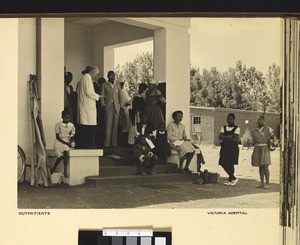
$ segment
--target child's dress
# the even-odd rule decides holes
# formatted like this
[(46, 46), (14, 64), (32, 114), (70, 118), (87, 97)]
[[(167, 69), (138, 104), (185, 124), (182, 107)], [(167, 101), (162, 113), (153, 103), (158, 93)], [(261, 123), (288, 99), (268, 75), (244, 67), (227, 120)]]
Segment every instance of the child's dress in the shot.
[(160, 132), (162, 131), (157, 131), (156, 134), (156, 138), (154, 143), (155, 147), (155, 151), (156, 155), (163, 157), (170, 156), (171, 154), (171, 150), (170, 146), (168, 142), (167, 136), (167, 132), (166, 131)]
[(254, 166), (258, 167), (263, 165), (267, 166), (271, 164), (271, 160), (270, 153), (269, 144), (272, 134), (273, 136), (273, 131), (270, 127), (264, 126), (261, 128), (256, 128), (251, 131), (251, 134), (254, 145), (255, 144), (253, 152), (251, 159), (251, 163), (253, 167)]
[[(71, 122), (66, 124), (62, 122), (58, 122), (55, 126), (55, 133), (58, 134), (61, 139), (66, 142), (70, 142), (70, 137), (73, 137), (75, 134), (75, 127)], [(69, 151), (70, 149), (70, 147), (65, 144), (62, 143), (55, 138), (54, 145), (55, 154), (59, 157), (60, 156), (62, 156), (64, 151)]]
[[(239, 152), (238, 142), (234, 141), (227, 141), (225, 140), (221, 142), (221, 148), (220, 152), (219, 165), (224, 166), (236, 165), (238, 164)], [(223, 134), (224, 132), (224, 136), (227, 136), (237, 134), (239, 135), (239, 126), (229, 127), (225, 125), (221, 131)]]

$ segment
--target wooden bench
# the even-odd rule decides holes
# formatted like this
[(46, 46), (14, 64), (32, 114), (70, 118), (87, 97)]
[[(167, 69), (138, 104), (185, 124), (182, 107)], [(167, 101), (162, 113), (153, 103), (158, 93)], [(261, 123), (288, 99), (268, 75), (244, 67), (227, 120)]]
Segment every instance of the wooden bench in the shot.
[[(103, 149), (75, 149), (69, 151), (69, 161), (67, 167), (67, 171), (69, 176), (63, 181), (67, 184), (71, 186), (80, 185), (85, 183), (85, 177), (95, 175), (99, 175), (99, 157), (103, 155)], [(54, 150), (47, 150), (48, 161), (50, 168), (53, 166), (57, 157), (54, 152)], [(63, 163), (62, 161), (58, 167), (57, 166), (56, 172), (63, 172)]]

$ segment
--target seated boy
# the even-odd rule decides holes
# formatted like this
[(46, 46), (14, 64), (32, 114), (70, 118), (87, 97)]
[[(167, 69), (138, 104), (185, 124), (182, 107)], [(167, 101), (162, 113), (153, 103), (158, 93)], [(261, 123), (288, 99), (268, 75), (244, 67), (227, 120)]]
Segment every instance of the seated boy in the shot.
[(138, 169), (138, 173), (141, 175), (154, 175), (153, 171), (152, 170), (157, 160), (157, 156), (152, 152), (146, 141), (146, 138), (143, 134), (139, 135), (137, 139), (137, 143), (133, 146), (133, 153), (135, 157), (139, 159)]
[(155, 141), (156, 130), (154, 130), (153, 125), (149, 122), (148, 121), (148, 116), (145, 114), (140, 114), (140, 122), (136, 124), (136, 136), (143, 135), (145, 136), (145, 139), (147, 143), (150, 147), (152, 149), (155, 147), (153, 142)]

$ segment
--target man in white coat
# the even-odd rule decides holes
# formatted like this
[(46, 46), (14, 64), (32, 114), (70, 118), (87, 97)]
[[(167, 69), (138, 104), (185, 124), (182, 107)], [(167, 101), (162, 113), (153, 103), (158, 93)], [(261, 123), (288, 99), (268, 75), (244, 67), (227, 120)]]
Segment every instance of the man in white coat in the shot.
[(79, 83), (77, 88), (78, 96), (78, 108), (77, 119), (78, 127), (76, 140), (77, 148), (94, 148), (95, 133), (95, 129), (97, 124), (97, 116), (96, 101), (98, 101), (101, 96), (94, 91), (93, 83), (93, 79), (96, 77), (99, 72), (98, 68), (94, 66), (87, 66), (84, 71), (82, 71), (83, 76)]

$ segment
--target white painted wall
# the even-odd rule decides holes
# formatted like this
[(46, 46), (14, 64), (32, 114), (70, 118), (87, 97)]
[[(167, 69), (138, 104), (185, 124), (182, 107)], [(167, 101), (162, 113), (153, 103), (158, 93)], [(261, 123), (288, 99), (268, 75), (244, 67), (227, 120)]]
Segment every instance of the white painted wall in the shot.
[(55, 137), (55, 124), (61, 120), (61, 112), (64, 108), (64, 18), (42, 18), (41, 25), (41, 74), (42, 78), (41, 85), (41, 97), (42, 95), (41, 114), (45, 133), (46, 143), (46, 149), (53, 149), (53, 145)]
[(166, 82), (166, 97), (167, 101), (166, 110), (166, 123), (169, 124), (172, 120), (172, 113), (177, 110), (182, 110), (184, 114), (183, 123), (186, 127), (186, 131), (190, 132), (190, 111), (189, 109), (190, 97), (190, 37), (187, 28), (185, 31), (172, 29), (159, 29), (155, 31), (154, 38), (154, 77), (159, 80)]
[[(93, 28), (93, 44), (92, 42), (93, 50), (93, 63), (100, 68), (99, 76), (107, 77), (107, 71), (104, 71), (104, 47), (117, 44), (124, 43), (140, 39), (148, 38), (153, 36), (153, 31), (138, 27), (115, 22), (110, 22)], [(112, 63), (108, 60), (105, 66), (107, 67)], [(112, 57), (111, 54), (110, 52), (110, 57)]]
[[(0, 60), (1, 82), (0, 98), (1, 108), (1, 128), (0, 126), (1, 138), (0, 144), (1, 150), (0, 161), (3, 168), (1, 172), (2, 174), (0, 180), (0, 191), (6, 200), (7, 207), (2, 206), (0, 210), (6, 210), (0, 215), (2, 220), (13, 220), (9, 215), (9, 211), (11, 207), (15, 206), (17, 202), (16, 198), (17, 176), (17, 145), (18, 141), (17, 128), (17, 117), (18, 113), (17, 104), (18, 92), (17, 94), (18, 84), (18, 19), (12, 18), (6, 19), (1, 17), (0, 22), (0, 31), (1, 35), (0, 44)], [(3, 232), (0, 240), (7, 235)]]
[(30, 140), (31, 136), (31, 128), (29, 122), (30, 121), (27, 94), (27, 84), (29, 80), (29, 74), (36, 74), (36, 18), (19, 18), (18, 21), (18, 81), (18, 143), (24, 150), (29, 161), (31, 156)]
[(72, 84), (75, 90), (77, 84), (80, 80), (82, 76), (81, 71), (88, 65), (93, 65), (92, 54), (92, 35), (91, 28), (82, 25), (70, 24), (65, 24), (65, 65), (68, 71), (72, 72), (73, 78)]

